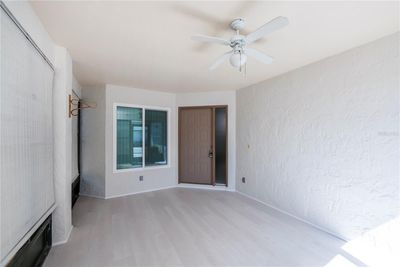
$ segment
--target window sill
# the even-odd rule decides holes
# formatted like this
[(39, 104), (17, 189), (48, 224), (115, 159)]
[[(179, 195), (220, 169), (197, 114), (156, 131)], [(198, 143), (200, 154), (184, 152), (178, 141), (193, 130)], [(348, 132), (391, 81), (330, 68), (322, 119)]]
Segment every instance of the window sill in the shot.
[(158, 166), (154, 166), (138, 168), (122, 169), (118, 170), (114, 169), (113, 172), (113, 173), (117, 173), (134, 172), (141, 172), (153, 170), (162, 169), (166, 169), (172, 167), (169, 165), (162, 165)]

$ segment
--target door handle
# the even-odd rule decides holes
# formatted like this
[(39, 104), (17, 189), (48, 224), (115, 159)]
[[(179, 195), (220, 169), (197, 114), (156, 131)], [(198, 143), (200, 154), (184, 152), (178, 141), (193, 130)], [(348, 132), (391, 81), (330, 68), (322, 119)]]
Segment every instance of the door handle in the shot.
[(209, 150), (208, 156), (209, 158), (213, 158), (213, 151), (211, 150)]

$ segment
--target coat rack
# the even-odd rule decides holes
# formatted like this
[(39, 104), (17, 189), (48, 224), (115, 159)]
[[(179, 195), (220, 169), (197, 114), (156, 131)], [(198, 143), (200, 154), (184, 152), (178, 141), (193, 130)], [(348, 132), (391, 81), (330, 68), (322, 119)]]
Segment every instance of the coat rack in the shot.
[(97, 106), (97, 104), (93, 102), (87, 102), (79, 98), (73, 97), (70, 93), (69, 95), (69, 115), (70, 119), (72, 116), (78, 116), (79, 112), (79, 110), (89, 108), (96, 108)]

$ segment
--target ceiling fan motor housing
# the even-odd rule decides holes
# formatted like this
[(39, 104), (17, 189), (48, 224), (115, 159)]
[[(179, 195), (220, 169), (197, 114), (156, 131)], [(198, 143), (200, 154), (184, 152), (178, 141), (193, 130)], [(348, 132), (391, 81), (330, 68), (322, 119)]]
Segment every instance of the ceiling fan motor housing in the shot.
[(239, 47), (237, 46), (241, 47), (245, 46), (246, 42), (245, 36), (241, 35), (234, 35), (230, 40), (231, 45), (230, 45), (232, 48)]
[(233, 20), (230, 25), (231, 28), (236, 31), (236, 30), (240, 30), (244, 28), (245, 24), (245, 22), (243, 18), (239, 18), (234, 20)]

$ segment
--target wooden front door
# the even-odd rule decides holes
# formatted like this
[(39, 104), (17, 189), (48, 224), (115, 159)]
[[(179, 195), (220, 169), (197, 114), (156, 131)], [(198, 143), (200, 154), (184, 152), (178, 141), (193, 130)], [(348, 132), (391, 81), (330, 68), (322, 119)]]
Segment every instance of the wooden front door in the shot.
[(213, 107), (191, 107), (189, 108), (179, 108), (179, 182), (182, 183), (209, 184), (213, 183)]

